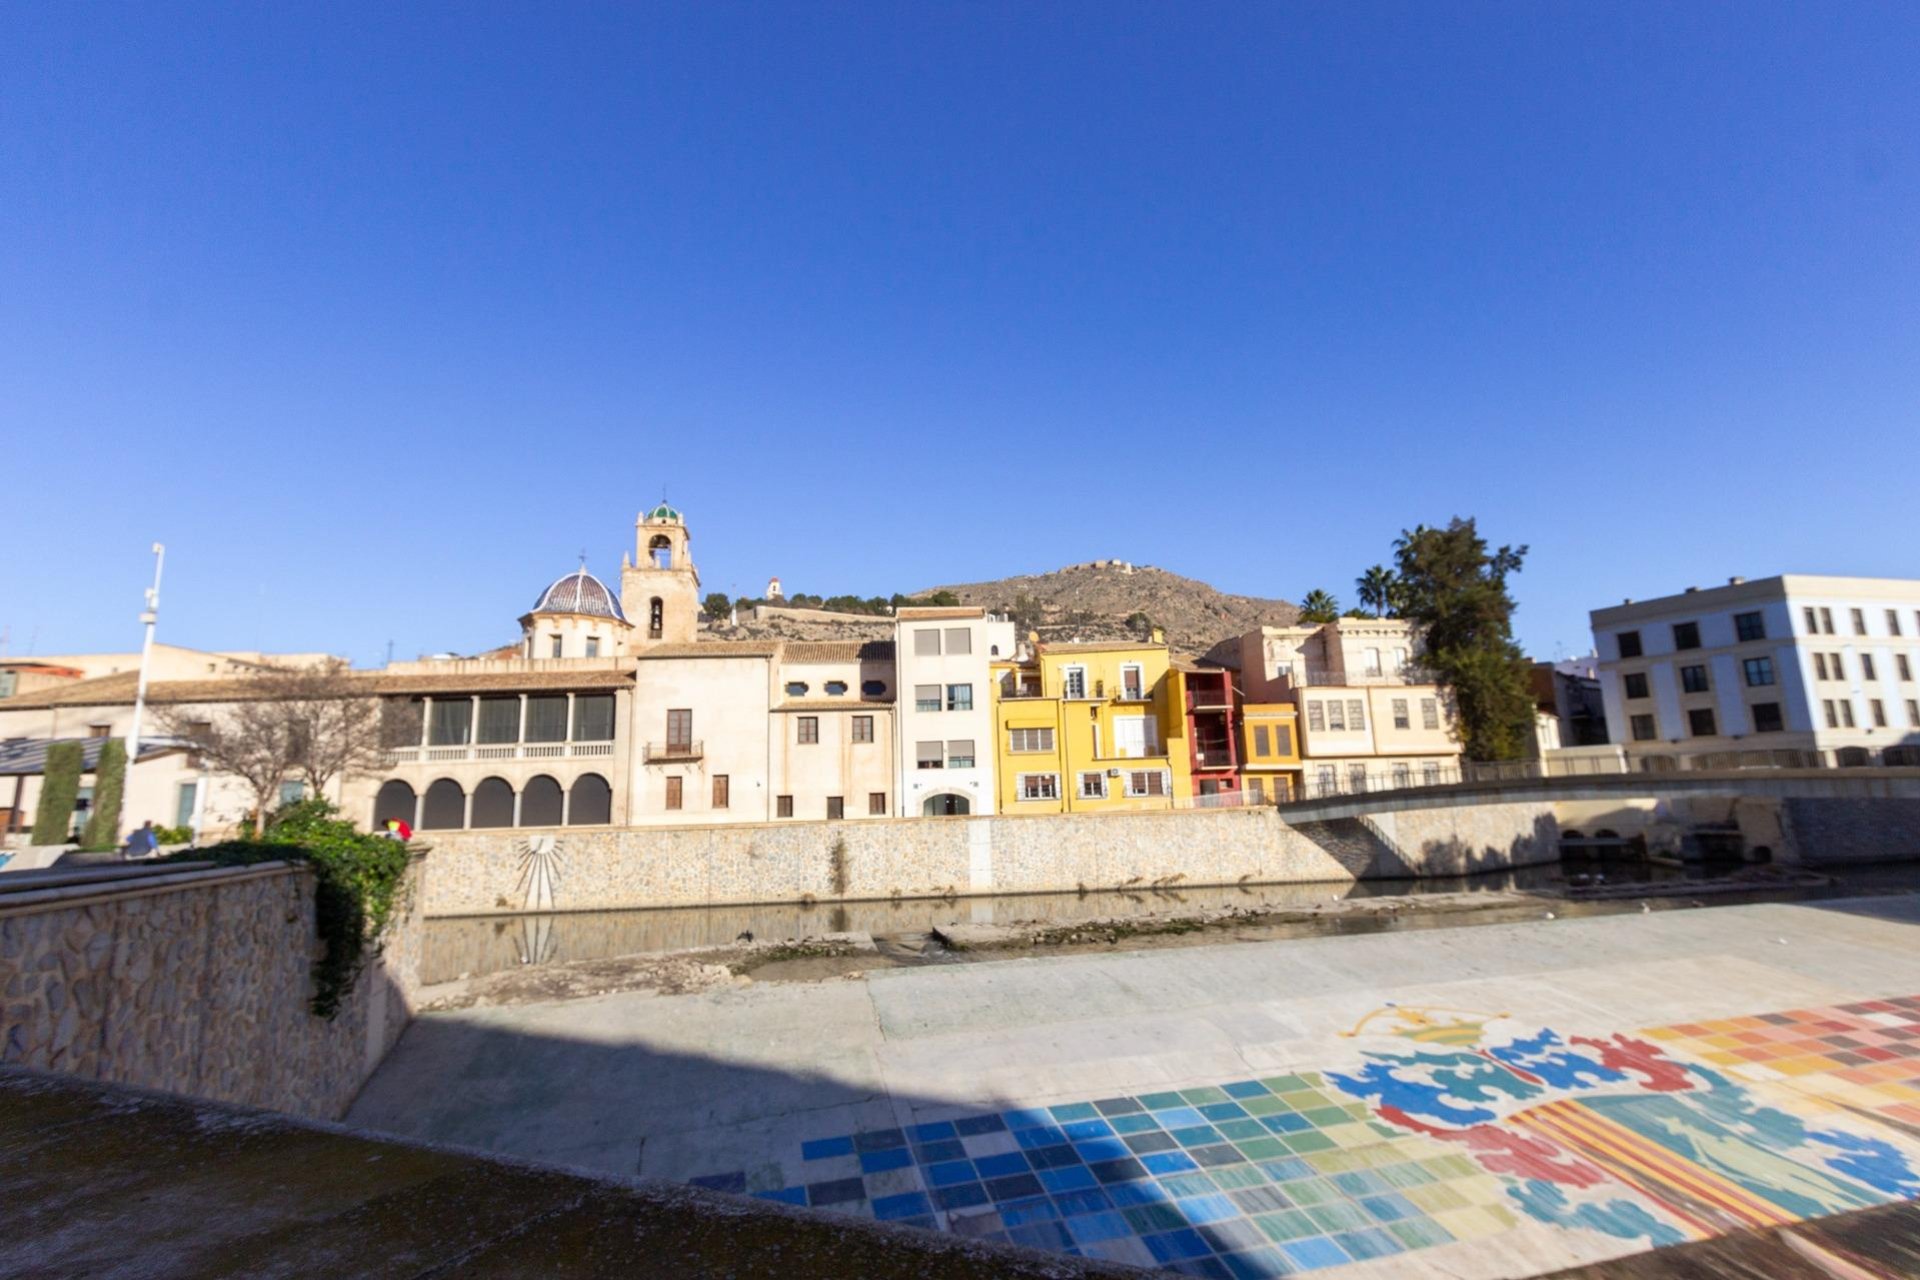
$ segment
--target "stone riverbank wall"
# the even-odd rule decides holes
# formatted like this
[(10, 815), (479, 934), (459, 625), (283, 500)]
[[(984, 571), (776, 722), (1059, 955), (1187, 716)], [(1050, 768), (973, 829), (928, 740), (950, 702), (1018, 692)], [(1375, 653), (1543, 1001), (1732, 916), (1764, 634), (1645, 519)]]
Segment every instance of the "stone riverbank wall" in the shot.
[(1287, 821), (1273, 808), (1155, 813), (897, 819), (700, 827), (428, 832), (434, 870), (427, 887), (429, 916), (782, 902), (854, 900), (1261, 883), (1315, 882), (1468, 874), (1555, 860), (1558, 834), (1550, 800), (1535, 798), (1517, 802), (1409, 808), (1369, 816)]
[(179, 871), (154, 866), (0, 879), (0, 1062), (330, 1120), (339, 1118), (413, 1016), (423, 949), (424, 859), (414, 860), (379, 958), (369, 964), (336, 1017), (329, 1021), (310, 1012), (310, 967), (319, 950), (312, 872), (285, 863)]

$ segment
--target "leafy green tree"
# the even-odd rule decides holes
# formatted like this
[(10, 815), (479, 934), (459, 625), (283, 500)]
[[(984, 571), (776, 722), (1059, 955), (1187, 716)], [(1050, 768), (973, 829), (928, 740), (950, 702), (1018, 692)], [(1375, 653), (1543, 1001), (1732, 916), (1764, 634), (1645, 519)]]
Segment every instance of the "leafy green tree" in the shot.
[(710, 592), (703, 600), (703, 611), (709, 620), (716, 623), (723, 622), (731, 615), (732, 603), (726, 593)]
[(1357, 593), (1362, 606), (1371, 611), (1371, 616), (1378, 618), (1396, 614), (1401, 593), (1396, 574), (1384, 565), (1377, 564), (1368, 569), (1356, 582)]
[(59, 845), (67, 842), (78, 792), (83, 765), (83, 747), (77, 740), (51, 744), (47, 752), (32, 838), (34, 845)]
[(1337, 599), (1325, 591), (1317, 588), (1307, 592), (1300, 604), (1300, 621), (1314, 623), (1331, 622), (1337, 620), (1340, 615)]
[(95, 783), (90, 814), (82, 842), (82, 848), (89, 851), (109, 851), (117, 848), (127, 763), (126, 741), (117, 737), (104, 740), (95, 768)]
[(1520, 571), (1528, 547), (1503, 546), (1491, 552), (1472, 519), (1455, 518), (1443, 530), (1421, 526), (1403, 532), (1395, 545), (1404, 616), (1420, 624), (1426, 646), (1422, 662), (1453, 695), (1466, 755), (1474, 760), (1503, 760), (1523, 757), (1533, 732), (1534, 703), (1529, 684), (1530, 665), (1512, 637), (1511, 622), (1516, 605), (1506, 585), (1510, 576)]

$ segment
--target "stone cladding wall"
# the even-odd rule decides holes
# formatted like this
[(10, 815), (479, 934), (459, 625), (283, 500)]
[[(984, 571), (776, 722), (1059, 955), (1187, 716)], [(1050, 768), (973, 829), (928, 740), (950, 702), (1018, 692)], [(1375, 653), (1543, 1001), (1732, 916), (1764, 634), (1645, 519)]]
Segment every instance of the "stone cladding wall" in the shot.
[(338, 1119), (412, 1017), (423, 955), (424, 864), (417, 859), (407, 877), (382, 955), (368, 966), (333, 1021), (312, 1015), (310, 966), (318, 950), (312, 873), (292, 866), (199, 872), (174, 885), (143, 888), (137, 880), (74, 893), (63, 903), (10, 904), (0, 896), (0, 1062), (331, 1120)]
[(582, 828), (425, 833), (434, 851), (426, 908), (429, 916), (806, 901), (857, 900), (1249, 883), (1285, 883), (1451, 874), (1526, 865), (1556, 858), (1557, 831), (1547, 801), (1397, 812), (1335, 833), (1328, 822), (1291, 826), (1272, 809), (872, 820), (674, 828)]

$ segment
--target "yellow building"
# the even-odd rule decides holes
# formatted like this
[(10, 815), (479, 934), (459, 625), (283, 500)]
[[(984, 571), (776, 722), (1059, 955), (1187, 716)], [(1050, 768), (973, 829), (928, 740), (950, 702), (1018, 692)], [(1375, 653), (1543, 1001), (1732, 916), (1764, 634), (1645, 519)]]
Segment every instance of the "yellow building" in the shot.
[(1246, 703), (1240, 710), (1242, 735), (1240, 766), (1242, 779), (1249, 803), (1279, 803), (1300, 797), (1302, 764), (1297, 727), (1297, 709), (1290, 703)]
[(1000, 813), (1013, 814), (1169, 809), (1188, 800), (1191, 785), (1182, 678), (1171, 666), (1165, 644), (1111, 643), (1039, 645), (1030, 658), (993, 663), (996, 782)]

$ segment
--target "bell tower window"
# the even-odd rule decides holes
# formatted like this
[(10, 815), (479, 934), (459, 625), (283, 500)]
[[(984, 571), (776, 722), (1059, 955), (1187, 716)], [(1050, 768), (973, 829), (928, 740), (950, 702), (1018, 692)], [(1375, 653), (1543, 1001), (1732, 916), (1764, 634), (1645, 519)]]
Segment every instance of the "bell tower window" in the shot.
[(673, 553), (671, 540), (664, 534), (654, 535), (649, 544), (649, 558), (654, 569), (668, 569), (672, 568)]
[(659, 639), (663, 637), (664, 623), (664, 604), (661, 597), (653, 597), (649, 604), (649, 614), (648, 631), (650, 639)]

